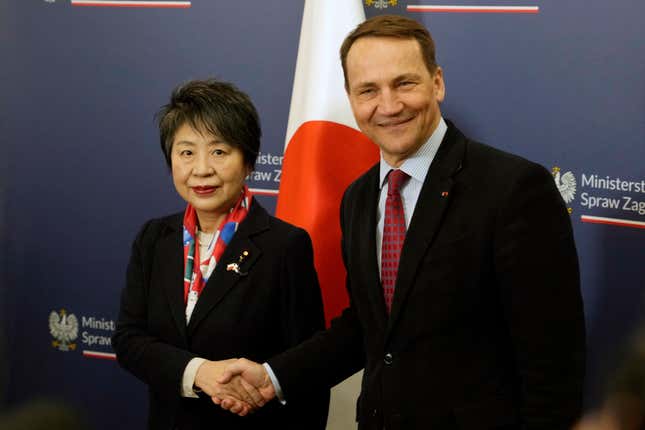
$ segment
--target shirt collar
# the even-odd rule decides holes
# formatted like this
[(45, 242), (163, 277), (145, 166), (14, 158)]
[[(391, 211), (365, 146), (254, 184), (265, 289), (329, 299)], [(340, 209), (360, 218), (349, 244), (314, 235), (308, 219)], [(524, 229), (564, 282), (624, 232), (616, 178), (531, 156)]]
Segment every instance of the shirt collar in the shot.
[[(438, 125), (428, 140), (413, 154), (405, 160), (399, 168), (406, 173), (412, 178), (423, 183), (440, 144), (447, 130), (447, 125), (442, 117)], [(389, 171), (393, 169), (383, 158), (381, 153), (380, 164), (380, 189), (384, 186)]]

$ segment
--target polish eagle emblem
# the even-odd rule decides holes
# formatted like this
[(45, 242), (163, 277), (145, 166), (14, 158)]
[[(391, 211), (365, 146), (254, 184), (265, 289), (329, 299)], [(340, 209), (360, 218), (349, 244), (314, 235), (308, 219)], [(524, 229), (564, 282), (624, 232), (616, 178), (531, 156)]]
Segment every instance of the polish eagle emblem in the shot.
[[(570, 203), (574, 200), (577, 187), (576, 180), (574, 175), (570, 170), (562, 174), (560, 168), (556, 166), (552, 168), (552, 174), (557, 188), (566, 204), (568, 205)], [(572, 211), (572, 208), (568, 206), (568, 211), (571, 215)]]
[(52, 342), (52, 346), (62, 351), (75, 350), (76, 344), (72, 342), (77, 339), (78, 333), (78, 320), (74, 314), (68, 313), (65, 309), (61, 309), (60, 312), (52, 311), (49, 316), (49, 327), (50, 333), (55, 340)]
[(365, 0), (365, 4), (369, 7), (370, 6), (372, 6), (377, 9), (385, 9), (389, 7), (387, 6), (396, 6), (398, 2), (398, 0)]

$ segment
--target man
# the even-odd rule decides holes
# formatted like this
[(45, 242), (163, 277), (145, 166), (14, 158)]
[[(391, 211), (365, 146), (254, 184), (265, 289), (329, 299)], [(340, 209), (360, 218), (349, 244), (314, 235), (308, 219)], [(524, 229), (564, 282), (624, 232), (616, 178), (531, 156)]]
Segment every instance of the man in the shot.
[[(549, 172), (541, 166), (468, 139), (450, 122), (442, 119), (439, 104), (446, 95), (442, 70), (435, 61), (433, 40), (423, 25), (400, 16), (377, 16), (359, 25), (346, 39), (340, 49), (346, 89), (359, 128), (381, 148), (381, 161), (346, 189), (341, 208), (342, 246), (350, 305), (328, 330), (261, 365), (243, 359), (230, 367), (228, 376), (239, 374), (268, 400), (277, 395), (287, 403), (314, 386), (331, 387), (361, 368), (365, 368), (357, 410), (359, 429), (566, 429), (572, 425), (580, 415), (585, 356), (585, 335), (577, 258), (569, 216)], [(213, 399), (235, 413), (244, 407), (233, 399)]]

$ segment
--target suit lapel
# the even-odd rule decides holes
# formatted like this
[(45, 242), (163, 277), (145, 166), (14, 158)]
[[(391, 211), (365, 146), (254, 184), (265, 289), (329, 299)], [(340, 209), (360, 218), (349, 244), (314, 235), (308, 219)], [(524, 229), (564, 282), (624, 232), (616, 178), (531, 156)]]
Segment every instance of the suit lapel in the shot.
[(461, 168), (465, 146), (465, 141), (462, 135), (449, 122), (449, 128), (431, 165), (421, 190), (405, 240), (402, 250), (390, 317), (388, 321), (386, 336), (386, 342), (404, 307), (405, 302), (414, 284), (420, 264), (438, 231), (445, 212), (450, 202), (454, 182), (453, 177)]
[(159, 261), (163, 262), (160, 266), (160, 282), (162, 282), (166, 297), (170, 307), (172, 316), (178, 330), (184, 339), (186, 338), (185, 308), (183, 294), (183, 257), (182, 234), (181, 224), (182, 220), (181, 215), (174, 218), (171, 226), (172, 232), (161, 239), (159, 245)]
[[(265, 210), (254, 201), (246, 218), (240, 225), (213, 272), (199, 298), (192, 315), (187, 330), (189, 336), (194, 332), (200, 323), (212, 310), (250, 270), (261, 254), (261, 250), (252, 242), (251, 236), (269, 228), (269, 217)], [(227, 266), (232, 263), (238, 263), (240, 274), (232, 270), (227, 270)], [(245, 250), (248, 255), (243, 255)]]
[(365, 189), (357, 192), (358, 198), (354, 210), (361, 213), (353, 219), (357, 219), (357, 235), (344, 239), (351, 241), (352, 254), (360, 256), (358, 263), (353, 270), (359, 270), (365, 283), (371, 308), (379, 324), (378, 330), (383, 334), (386, 324), (386, 309), (380, 279), (376, 249), (376, 215), (380, 190), (379, 177), (379, 165), (377, 164), (367, 173), (364, 185)]

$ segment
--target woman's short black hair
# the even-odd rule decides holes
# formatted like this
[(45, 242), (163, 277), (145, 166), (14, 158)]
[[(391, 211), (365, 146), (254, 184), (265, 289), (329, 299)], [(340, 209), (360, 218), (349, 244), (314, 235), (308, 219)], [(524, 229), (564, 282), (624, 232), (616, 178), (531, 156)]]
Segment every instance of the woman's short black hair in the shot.
[(171, 167), (171, 154), (174, 137), (178, 129), (186, 123), (198, 131), (207, 132), (221, 138), (228, 143), (242, 150), (245, 163), (250, 169), (254, 168), (260, 145), (261, 131), (259, 118), (256, 110), (248, 95), (241, 91), (232, 84), (212, 79), (205, 80), (192, 80), (178, 86), (172, 92), (170, 102), (162, 107), (156, 116), (160, 134), (160, 142), (167, 164)]

